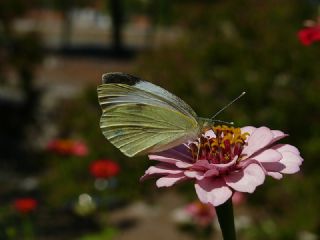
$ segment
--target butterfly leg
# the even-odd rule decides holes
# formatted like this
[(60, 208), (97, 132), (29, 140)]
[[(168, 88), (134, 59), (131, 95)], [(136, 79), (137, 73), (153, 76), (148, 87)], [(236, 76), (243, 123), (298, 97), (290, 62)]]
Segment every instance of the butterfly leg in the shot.
[(200, 152), (201, 144), (201, 136), (199, 139), (198, 147), (197, 158), (197, 162), (199, 159)]

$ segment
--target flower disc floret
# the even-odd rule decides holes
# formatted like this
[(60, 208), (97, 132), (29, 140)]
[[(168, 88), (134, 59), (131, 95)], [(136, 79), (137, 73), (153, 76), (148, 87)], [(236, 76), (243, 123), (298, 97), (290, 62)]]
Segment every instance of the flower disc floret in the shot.
[(232, 127), (224, 126), (217, 126), (212, 129), (214, 135), (203, 135), (195, 142), (190, 143), (189, 146), (192, 156), (195, 161), (200, 160), (206, 160), (210, 163), (219, 164), (227, 163), (232, 161), (236, 156), (239, 162), (241, 158), (240, 156), (242, 152), (243, 148), (246, 143), (247, 136), (249, 136), (249, 133), (241, 133), (241, 129)]

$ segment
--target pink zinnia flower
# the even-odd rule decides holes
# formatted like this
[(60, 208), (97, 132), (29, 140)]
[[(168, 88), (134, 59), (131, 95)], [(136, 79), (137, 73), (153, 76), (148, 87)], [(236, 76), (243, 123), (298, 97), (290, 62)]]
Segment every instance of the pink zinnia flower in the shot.
[(120, 169), (119, 165), (115, 162), (110, 160), (104, 159), (100, 159), (102, 160), (97, 160), (90, 164), (90, 172), (94, 177), (99, 178), (107, 179), (111, 177), (115, 176), (119, 173)]
[(283, 174), (290, 174), (298, 172), (303, 160), (300, 156), (298, 149), (291, 145), (285, 144), (276, 144), (277, 141), (288, 135), (278, 130), (271, 130), (266, 127), (257, 128), (250, 126), (242, 128), (238, 128), (223, 126), (218, 126), (206, 132), (196, 141), (181, 145), (163, 152), (149, 155), (149, 159), (161, 162), (158, 165), (149, 167), (141, 179), (143, 180), (150, 177), (160, 177), (155, 184), (159, 187), (168, 187), (180, 182), (187, 180), (194, 180), (196, 193), (201, 202), (210, 204), (217, 206), (227, 201), (232, 195), (234, 191), (252, 193), (256, 188), (264, 182), (266, 174), (276, 179), (281, 179)]
[(35, 210), (38, 204), (37, 200), (32, 198), (18, 198), (20, 199), (16, 199), (13, 204), (15, 209), (20, 213), (23, 214), (27, 214)]
[(62, 155), (67, 155), (82, 156), (86, 156), (88, 153), (88, 148), (86, 144), (84, 142), (80, 141), (65, 139), (58, 139), (51, 141), (47, 146), (47, 148), (48, 150), (56, 153)]

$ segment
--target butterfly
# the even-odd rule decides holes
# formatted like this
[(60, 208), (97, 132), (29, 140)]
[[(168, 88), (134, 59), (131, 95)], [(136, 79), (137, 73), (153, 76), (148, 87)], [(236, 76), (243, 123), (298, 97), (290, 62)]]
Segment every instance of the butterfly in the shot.
[(102, 115), (100, 121), (100, 127), (104, 136), (125, 155), (130, 157), (149, 153), (160, 152), (172, 148), (188, 141), (197, 139), (204, 129), (209, 126), (213, 126), (216, 120), (212, 118), (203, 118), (199, 117), (190, 106), (178, 97), (164, 89), (156, 85), (149, 82), (128, 74), (117, 72), (104, 74), (102, 77), (102, 84), (98, 86), (97, 90), (99, 103), (102, 109)]

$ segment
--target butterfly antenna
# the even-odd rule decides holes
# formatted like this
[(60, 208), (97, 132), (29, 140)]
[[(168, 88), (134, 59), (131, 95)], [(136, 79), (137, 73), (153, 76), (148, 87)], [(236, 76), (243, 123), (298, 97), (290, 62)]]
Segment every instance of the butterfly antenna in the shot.
[(234, 125), (234, 122), (229, 122), (221, 120), (215, 119), (214, 122), (217, 123), (221, 123), (229, 125)]
[(213, 119), (217, 116), (227, 108), (239, 99), (246, 94), (246, 92), (242, 92), (241, 94), (230, 102), (216, 113), (215, 113), (213, 117), (210, 118)]

